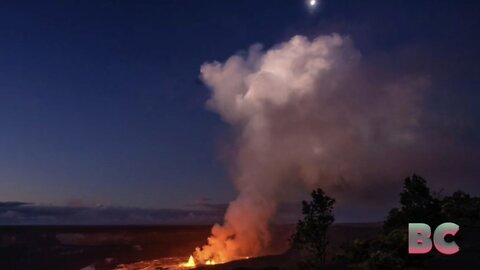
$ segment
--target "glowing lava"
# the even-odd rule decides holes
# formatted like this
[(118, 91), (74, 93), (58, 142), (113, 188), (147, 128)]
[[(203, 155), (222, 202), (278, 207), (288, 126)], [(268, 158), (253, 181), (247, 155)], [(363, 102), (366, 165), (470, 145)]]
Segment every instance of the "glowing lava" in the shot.
[(181, 264), (181, 266), (185, 267), (192, 268), (196, 267), (196, 264), (194, 259), (192, 255), (191, 255), (186, 263)]
[(215, 265), (216, 264), (215, 260), (211, 259), (213, 260), (208, 260), (206, 261), (206, 265)]
[[(193, 256), (191, 254), (187, 262), (179, 264), (180, 267), (187, 268), (195, 268), (197, 265)], [(200, 263), (200, 265), (212, 265), (221, 264), (225, 262), (218, 262), (213, 259), (208, 259), (210, 260), (206, 260), (204, 263)], [(245, 259), (249, 259), (251, 257), (247, 256), (243, 258)]]

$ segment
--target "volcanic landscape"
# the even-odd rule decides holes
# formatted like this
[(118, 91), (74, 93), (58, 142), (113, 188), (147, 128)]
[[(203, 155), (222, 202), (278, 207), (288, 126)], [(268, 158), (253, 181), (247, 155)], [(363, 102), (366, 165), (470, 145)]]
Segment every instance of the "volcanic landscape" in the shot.
[[(195, 247), (203, 245), (210, 233), (211, 225), (202, 225), (200, 226), (94, 226), (28, 226), (2, 227), (0, 234), (0, 269), (51, 269), (74, 270), (123, 270), (142, 269), (146, 270), (161, 269), (190, 269), (194, 267), (184, 266)], [(285, 266), (289, 263), (288, 240), (294, 229), (293, 225), (277, 225), (272, 228), (274, 239), (271, 248), (266, 256), (227, 263), (214, 267), (220, 269), (235, 269), (239, 267), (258, 268)], [(331, 227), (331, 233), (336, 235), (335, 239), (332, 238), (331, 249), (338, 249), (343, 242), (358, 237), (369, 237), (379, 230), (378, 224), (368, 224), (356, 225), (341, 224)]]

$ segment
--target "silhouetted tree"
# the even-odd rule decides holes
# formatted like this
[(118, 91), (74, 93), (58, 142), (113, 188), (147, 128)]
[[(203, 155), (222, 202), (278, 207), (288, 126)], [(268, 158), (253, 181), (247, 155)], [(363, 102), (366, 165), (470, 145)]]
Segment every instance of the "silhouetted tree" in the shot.
[(441, 200), (432, 195), (426, 183), (425, 178), (415, 175), (405, 178), (402, 192), (400, 194), (400, 207), (391, 209), (384, 223), (382, 234), (375, 239), (367, 241), (358, 240), (345, 247), (343, 253), (336, 260), (338, 261), (343, 260), (348, 262), (348, 265), (361, 269), (403, 269), (407, 267), (424, 267), (427, 262), (432, 258), (431, 254), (423, 256), (408, 256), (407, 249), (408, 235), (407, 233), (408, 223), (415, 222), (427, 223), (432, 226), (436, 226), (443, 221), (441, 211)]
[(298, 221), (296, 231), (293, 237), (293, 246), (304, 252), (305, 259), (300, 268), (314, 268), (325, 263), (326, 248), (328, 243), (327, 236), (327, 229), (334, 222), (333, 208), (335, 201), (334, 199), (327, 196), (320, 188), (311, 193), (312, 200), (308, 202), (304, 201), (302, 203), (303, 220)]
[(402, 192), (400, 194), (400, 207), (391, 209), (384, 223), (383, 231), (377, 238), (369, 240), (356, 240), (344, 247), (343, 252), (336, 257), (336, 262), (341, 262), (358, 269), (399, 269), (410, 268), (415, 269), (427, 267), (438, 254), (434, 252), (420, 256), (412, 256), (407, 254), (408, 236), (407, 229), (409, 223), (419, 222), (429, 224), (433, 229), (441, 223), (448, 221), (454, 222), (460, 225), (480, 225), (480, 198), (471, 196), (459, 190), (453, 194), (442, 199), (433, 195), (422, 177), (414, 175), (405, 179)]
[(408, 223), (417, 222), (427, 223), (433, 226), (439, 225), (442, 221), (441, 208), (441, 201), (437, 198), (433, 197), (426, 183), (425, 179), (414, 174), (412, 177), (407, 177), (404, 182), (403, 190), (400, 194), (400, 199), (401, 209), (393, 208), (390, 212), (384, 224), (384, 228), (387, 233), (392, 230), (398, 228), (406, 228)]
[(480, 225), (480, 197), (473, 197), (466, 193), (462, 191), (458, 191), (449, 196), (443, 199), (441, 209), (442, 214), (446, 219), (454, 222), (460, 225)]

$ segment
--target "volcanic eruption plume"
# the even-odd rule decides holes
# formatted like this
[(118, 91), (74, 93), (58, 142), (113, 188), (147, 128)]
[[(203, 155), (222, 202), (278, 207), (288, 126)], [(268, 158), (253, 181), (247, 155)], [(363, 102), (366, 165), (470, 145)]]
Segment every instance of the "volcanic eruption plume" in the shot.
[(246, 55), (234, 55), (224, 63), (206, 63), (201, 68), (201, 78), (213, 93), (207, 105), (233, 127), (235, 151), (232, 177), (239, 196), (229, 204), (223, 225), (216, 224), (205, 246), (196, 249), (194, 256), (201, 263), (218, 263), (262, 254), (270, 241), (269, 225), (276, 212), (277, 206), (293, 190), (316, 187), (334, 190), (345, 183), (353, 187), (366, 180), (364, 176), (391, 170), (388, 152), (394, 149), (403, 149), (417, 141), (418, 120), (422, 113), (420, 104), (427, 81), (423, 79), (403, 76), (398, 78), (380, 70), (373, 71), (363, 65), (361, 55), (354, 47), (350, 38), (334, 34), (318, 37), (312, 41), (302, 36), (297, 36), (266, 51), (259, 45), (252, 46)]

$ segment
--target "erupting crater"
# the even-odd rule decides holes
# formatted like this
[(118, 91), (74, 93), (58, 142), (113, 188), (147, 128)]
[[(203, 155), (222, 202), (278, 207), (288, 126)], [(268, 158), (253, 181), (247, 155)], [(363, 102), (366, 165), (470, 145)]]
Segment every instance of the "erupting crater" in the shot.
[(193, 256), (194, 255), (190, 255), (190, 256), (187, 262), (183, 263), (180, 264), (181, 267), (188, 268), (194, 268), (198, 265), (214, 265), (223, 263), (225, 262), (217, 262), (213, 259), (207, 260), (204, 264), (198, 263), (195, 260)]
[[(196, 261), (193, 255), (190, 255), (187, 262), (181, 263), (180, 262), (179, 267), (186, 268), (196, 268), (197, 266), (206, 265), (214, 265), (226, 263), (229, 261), (224, 261), (218, 262), (213, 259), (210, 259), (206, 261), (203, 263), (196, 262)], [(248, 259), (251, 257), (243, 257), (245, 258), (240, 258), (243, 259)]]

